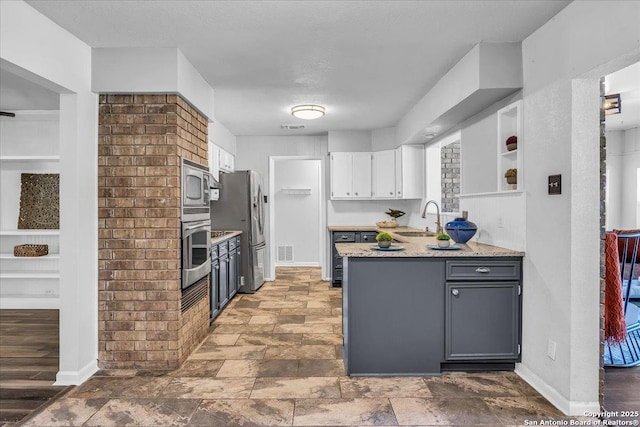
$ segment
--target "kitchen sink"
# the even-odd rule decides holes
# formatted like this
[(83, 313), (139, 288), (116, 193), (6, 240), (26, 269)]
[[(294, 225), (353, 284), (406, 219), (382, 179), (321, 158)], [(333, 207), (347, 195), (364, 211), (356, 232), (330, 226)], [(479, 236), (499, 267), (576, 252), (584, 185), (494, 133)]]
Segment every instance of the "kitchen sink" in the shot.
[(395, 234), (402, 236), (409, 237), (427, 237), (433, 236), (437, 235), (433, 232), (427, 232), (425, 231), (421, 232), (418, 231), (414, 232), (396, 232)]

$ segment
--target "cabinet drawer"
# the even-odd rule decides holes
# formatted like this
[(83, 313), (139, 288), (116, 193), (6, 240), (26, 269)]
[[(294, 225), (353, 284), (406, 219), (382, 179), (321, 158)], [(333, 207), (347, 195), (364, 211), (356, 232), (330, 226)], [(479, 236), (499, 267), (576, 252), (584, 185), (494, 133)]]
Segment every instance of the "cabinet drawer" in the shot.
[(355, 242), (356, 240), (356, 233), (354, 232), (334, 232), (333, 235), (333, 242)]
[(230, 239), (229, 238), (228, 244), (229, 250), (235, 249), (236, 247), (236, 241), (235, 237)]
[(516, 260), (506, 260), (502, 261), (498, 260), (484, 261), (463, 261), (446, 261), (446, 280), (520, 280), (520, 274), (521, 262)]
[(221, 257), (226, 254), (228, 253), (228, 247), (229, 249), (228, 242), (229, 241), (225, 241), (223, 242), (218, 244), (218, 252), (219, 257)]
[(333, 265), (335, 269), (342, 269), (343, 267), (343, 259), (340, 255), (336, 255), (334, 256)]
[(362, 243), (371, 243), (371, 242), (375, 243), (376, 241), (377, 232), (360, 232), (360, 237), (359, 241)]

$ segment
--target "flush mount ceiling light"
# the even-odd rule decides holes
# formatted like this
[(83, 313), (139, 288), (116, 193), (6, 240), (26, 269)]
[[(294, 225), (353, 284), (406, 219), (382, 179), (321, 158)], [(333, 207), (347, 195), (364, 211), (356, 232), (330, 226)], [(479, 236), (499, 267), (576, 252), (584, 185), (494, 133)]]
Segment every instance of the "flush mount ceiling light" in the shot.
[(603, 104), (602, 108), (604, 109), (606, 115), (621, 114), (621, 101), (620, 94), (613, 94), (611, 95), (605, 95)]
[(308, 120), (315, 119), (319, 118), (325, 115), (325, 108), (319, 105), (309, 104), (302, 105), (297, 105), (291, 108), (291, 114), (295, 117)]

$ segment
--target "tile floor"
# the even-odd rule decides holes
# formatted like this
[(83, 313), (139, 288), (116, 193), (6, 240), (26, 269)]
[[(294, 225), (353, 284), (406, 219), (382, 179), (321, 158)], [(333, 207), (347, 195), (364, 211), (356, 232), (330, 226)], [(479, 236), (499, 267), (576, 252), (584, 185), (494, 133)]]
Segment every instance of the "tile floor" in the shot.
[(267, 283), (254, 295), (238, 295), (215, 321), (213, 331), (179, 370), (167, 372), (102, 371), (25, 422), (25, 426), (294, 426), (335, 426), (510, 425), (523, 425), (526, 420), (561, 419), (561, 413), (512, 372), (461, 374), (446, 374), (441, 377), (352, 378), (344, 375), (341, 351), (341, 291), (320, 280), (320, 269), (304, 268), (279, 268), (276, 281)]

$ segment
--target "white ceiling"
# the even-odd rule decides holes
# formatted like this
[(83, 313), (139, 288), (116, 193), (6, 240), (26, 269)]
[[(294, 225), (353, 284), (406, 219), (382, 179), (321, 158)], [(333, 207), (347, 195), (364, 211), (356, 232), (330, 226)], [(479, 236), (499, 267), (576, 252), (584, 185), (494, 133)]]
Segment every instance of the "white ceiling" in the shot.
[(605, 77), (605, 90), (606, 94), (620, 94), (621, 100), (621, 113), (612, 115), (605, 116), (605, 126), (607, 130), (625, 130), (640, 126), (640, 61)]
[[(478, 42), (510, 42), (523, 40), (567, 5), (569, 1), (241, 1), (180, 1), (26, 0), (30, 5), (93, 47), (139, 47), (158, 46), (179, 48), (214, 89), (216, 118), (236, 135), (316, 134), (332, 130), (366, 130), (393, 126), (465, 54)], [(303, 121), (290, 116), (290, 107), (299, 103), (318, 103), (327, 107), (327, 116), (314, 121)], [(284, 131), (279, 128), (282, 123), (305, 123), (305, 131)]]

